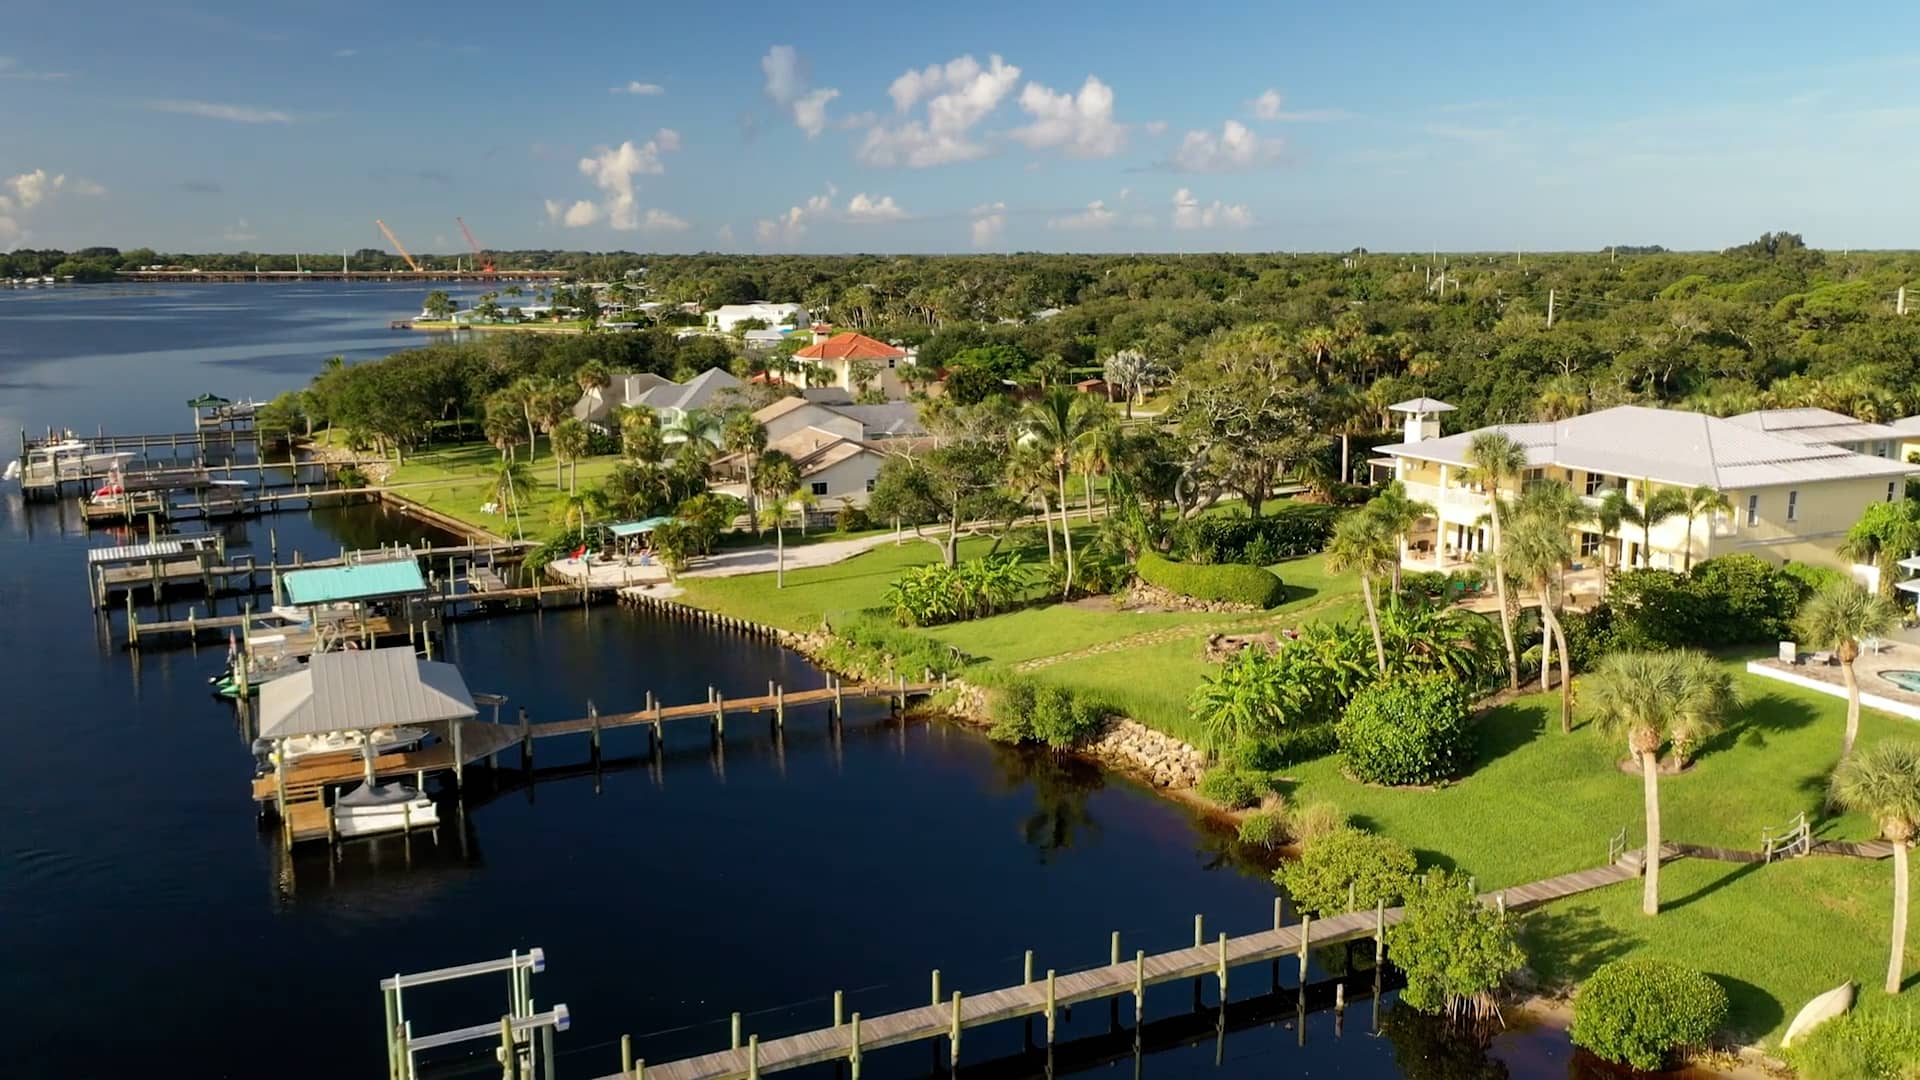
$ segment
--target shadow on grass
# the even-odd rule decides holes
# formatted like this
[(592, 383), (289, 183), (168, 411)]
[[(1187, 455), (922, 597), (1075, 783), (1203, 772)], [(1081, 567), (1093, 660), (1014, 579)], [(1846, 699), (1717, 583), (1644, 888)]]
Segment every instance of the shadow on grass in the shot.
[(1695, 760), (1703, 759), (1741, 744), (1756, 750), (1768, 748), (1768, 736), (1799, 730), (1815, 722), (1819, 714), (1807, 704), (1770, 693), (1748, 700), (1739, 707), (1739, 720), (1705, 742), (1694, 756)]
[(1764, 864), (1760, 863), (1746, 863), (1734, 866), (1707, 884), (1681, 897), (1670, 899), (1663, 899), (1660, 906), (1662, 911), (1682, 909), (1717, 892), (1726, 887), (1760, 870)]
[(1779, 1025), (1785, 1019), (1785, 1006), (1774, 996), (1754, 984), (1716, 972), (1708, 972), (1725, 989), (1728, 999), (1728, 1014), (1727, 1027), (1743, 1041), (1751, 1041)]
[(1430, 849), (1416, 848), (1412, 850), (1416, 858), (1418, 866), (1423, 870), (1435, 868), (1450, 872), (1459, 869), (1456, 861), (1448, 854)]
[(1506, 704), (1481, 714), (1474, 726), (1476, 731), (1473, 770), (1477, 771), (1532, 742), (1546, 731), (1549, 718), (1547, 709), (1542, 706)]
[(1530, 963), (1537, 971), (1569, 983), (1579, 982), (1602, 964), (1625, 956), (1633, 950), (1635, 942), (1608, 925), (1600, 916), (1597, 908), (1589, 904), (1562, 903), (1527, 913), (1523, 924), (1522, 937)]

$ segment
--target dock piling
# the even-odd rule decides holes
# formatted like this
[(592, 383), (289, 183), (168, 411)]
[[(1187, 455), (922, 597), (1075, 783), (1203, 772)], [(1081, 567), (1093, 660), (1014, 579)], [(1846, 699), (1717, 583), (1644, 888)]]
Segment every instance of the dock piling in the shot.
[(1193, 933), (1193, 947), (1198, 948), (1204, 945), (1204, 915), (1198, 913), (1194, 916)]
[(1034, 964), (1034, 950), (1028, 949), (1024, 953), (1023, 974), (1023, 985), (1029, 985), (1033, 982)]
[(1143, 950), (1137, 950), (1135, 960), (1135, 976), (1133, 994), (1135, 1002), (1135, 1019), (1136, 1029), (1142, 1023), (1144, 1015), (1144, 997), (1145, 981), (1144, 964), (1145, 954)]
[(961, 1016), (962, 993), (955, 990), (951, 999), (950, 1034), (950, 1069), (956, 1071), (959, 1063), (962, 1027)]
[(1049, 969), (1046, 973), (1046, 1040), (1049, 1047), (1054, 1044), (1056, 1035), (1056, 1009), (1057, 997), (1056, 974), (1055, 969)]
[(1110, 946), (1110, 965), (1116, 965), (1120, 964), (1121, 946), (1121, 932), (1116, 930), (1111, 933)]
[(835, 990), (833, 996), (833, 1026), (836, 1030), (844, 1024), (844, 990)]
[(937, 1007), (942, 1001), (941, 973), (939, 969), (933, 969), (931, 975), (931, 1004)]
[(860, 1036), (861, 1014), (856, 1011), (850, 1016), (850, 1044), (849, 1055), (850, 1069), (852, 1080), (858, 1080), (861, 1070), (861, 1043)]
[(731, 1015), (731, 1049), (736, 1050), (741, 1048), (742, 1025), (742, 1014), (734, 1011)]
[(1307, 986), (1309, 958), (1310, 936), (1312, 921), (1311, 915), (1302, 915), (1301, 934), (1299, 943), (1298, 960), (1301, 991), (1303, 998)]

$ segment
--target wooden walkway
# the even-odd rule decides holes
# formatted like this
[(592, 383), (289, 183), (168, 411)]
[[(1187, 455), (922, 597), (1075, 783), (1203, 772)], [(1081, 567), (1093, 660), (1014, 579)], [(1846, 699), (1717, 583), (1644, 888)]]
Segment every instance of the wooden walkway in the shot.
[[(320, 787), (353, 784), (364, 777), (365, 763), (357, 751), (316, 755), (291, 763), (286, 770), (287, 790), (290, 803), (311, 797)], [(422, 773), (433, 773), (453, 768), (452, 743), (442, 740), (424, 748), (381, 754), (375, 757), (374, 767), (376, 779), (411, 779)], [(509, 726), (471, 720), (462, 722), (461, 739), (465, 766), (507, 749), (520, 741), (519, 731)], [(275, 778), (270, 774), (253, 779), (252, 794), (256, 802), (274, 802), (278, 796)]]
[[(956, 1043), (965, 1029), (1022, 1017), (1045, 1017), (1050, 1044), (1058, 1010), (1083, 1002), (1134, 996), (1137, 1020), (1146, 986), (1202, 978), (1217, 978), (1224, 1001), (1232, 968), (1297, 956), (1304, 970), (1309, 948), (1373, 937), (1380, 955), (1385, 927), (1398, 923), (1405, 913), (1401, 908), (1380, 908), (1285, 926), (1278, 925), (1278, 903), (1275, 928), (1153, 955), (1136, 953), (1134, 960), (1041, 979), (969, 996), (956, 992), (949, 1000), (865, 1019), (855, 1012), (845, 1023), (764, 1041), (750, 1039), (748, 1045), (608, 1076), (604, 1080), (633, 1080), (637, 1073), (647, 1080), (729, 1080), (827, 1062), (849, 1061), (857, 1078), (860, 1055), (875, 1049), (945, 1037)], [(1633, 872), (1618, 866), (1607, 866), (1559, 876), (1483, 896), (1484, 901), (1511, 909), (1536, 904), (1633, 879)]]

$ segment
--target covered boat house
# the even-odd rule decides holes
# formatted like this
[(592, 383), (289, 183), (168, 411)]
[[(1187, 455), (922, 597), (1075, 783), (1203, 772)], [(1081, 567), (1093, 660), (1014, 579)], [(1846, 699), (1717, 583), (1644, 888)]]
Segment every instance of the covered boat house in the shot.
[(339, 648), (372, 648), (379, 639), (404, 634), (410, 645), (431, 630), (432, 608), (420, 602), (431, 591), (415, 560), (410, 554), (378, 559), (350, 558), (345, 566), (286, 571), (281, 577), (276, 601), (299, 610), (314, 632), (314, 652), (324, 652)]

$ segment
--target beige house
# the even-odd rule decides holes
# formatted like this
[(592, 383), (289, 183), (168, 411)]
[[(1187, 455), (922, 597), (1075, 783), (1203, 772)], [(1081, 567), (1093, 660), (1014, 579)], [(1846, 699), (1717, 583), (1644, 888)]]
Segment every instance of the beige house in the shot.
[(794, 353), (794, 359), (814, 364), (829, 373), (827, 385), (837, 386), (856, 396), (866, 389), (876, 389), (889, 401), (904, 400), (908, 395), (907, 383), (901, 377), (901, 365), (911, 363), (908, 351), (851, 331), (831, 335), (827, 327), (814, 327), (814, 343)]
[(1871, 456), (1903, 460), (1902, 444), (1913, 436), (1892, 425), (1865, 422), (1831, 410), (1807, 407), (1761, 410), (1728, 417), (1727, 421), (1805, 444), (1833, 446)]
[[(1764, 425), (1674, 410), (1622, 406), (1561, 421), (1494, 426), (1524, 448), (1529, 466), (1524, 482), (1565, 482), (1595, 508), (1610, 489), (1620, 489), (1636, 506), (1660, 488), (1710, 487), (1726, 495), (1730, 509), (1692, 522), (1692, 561), (1742, 551), (1776, 562), (1797, 561), (1845, 568), (1835, 549), (1868, 504), (1903, 497), (1905, 477), (1920, 472), (1920, 466), (1767, 430)], [(1377, 448), (1412, 498), (1432, 504), (1438, 513), (1417, 525), (1403, 554), (1405, 564), (1426, 569), (1461, 565), (1488, 547), (1490, 501), (1486, 489), (1468, 479), (1468, 448), (1477, 431), (1440, 436), (1440, 416), (1452, 407), (1427, 398), (1391, 406), (1407, 416), (1404, 442)], [(1641, 529), (1629, 526), (1608, 537), (1590, 523), (1580, 531), (1578, 550), (1584, 560), (1679, 569), (1687, 562), (1687, 520), (1680, 515), (1653, 526), (1643, 552)]]

